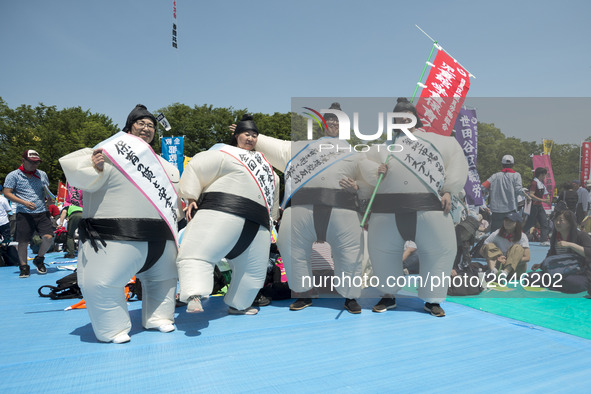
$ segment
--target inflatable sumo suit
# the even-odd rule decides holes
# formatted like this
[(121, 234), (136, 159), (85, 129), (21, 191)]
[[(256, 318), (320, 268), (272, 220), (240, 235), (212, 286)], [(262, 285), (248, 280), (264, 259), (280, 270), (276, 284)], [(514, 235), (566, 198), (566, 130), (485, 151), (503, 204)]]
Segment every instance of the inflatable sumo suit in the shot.
[[(123, 288), (134, 275), (141, 280), (143, 296), (142, 301), (142, 326), (148, 329), (174, 323), (175, 297), (178, 276), (175, 263), (177, 252), (177, 247), (174, 240), (156, 242), (162, 251), (160, 255), (152, 253), (149, 247), (150, 242), (113, 240), (105, 239), (105, 245), (99, 243), (96, 251), (89, 241), (81, 242), (77, 266), (78, 282), (82, 290), (94, 332), (99, 341), (109, 342), (121, 334), (128, 334), (131, 328), (131, 324)], [(91, 159), (92, 149), (86, 148), (67, 155), (59, 159), (69, 184), (84, 191), (83, 223), (85, 219), (115, 219), (125, 222), (139, 223), (137, 219), (151, 219), (148, 230), (155, 228), (154, 223), (161, 224), (163, 232), (170, 231), (156, 209), (138, 189), (105, 157), (104, 171), (98, 172), (93, 166)], [(177, 188), (180, 176), (177, 168), (158, 156), (166, 173), (159, 174), (160, 179), (167, 176)], [(149, 260), (151, 267), (147, 269), (146, 264)], [(145, 148), (150, 149), (147, 143)]]
[[(330, 165), (327, 169), (319, 173), (294, 194), (283, 215), (277, 241), (278, 247), (284, 261), (288, 282), (292, 291), (305, 292), (312, 289), (311, 279), (313, 274), (310, 262), (313, 243), (317, 241), (327, 241), (331, 246), (335, 269), (334, 275), (341, 279), (335, 288), (342, 297), (355, 299), (361, 295), (362, 286), (350, 285), (356, 276), (362, 278), (363, 236), (356, 204), (356, 196), (342, 189), (338, 182), (344, 178), (359, 179), (359, 160), (365, 156), (356, 152)], [(292, 157), (292, 152), (301, 152), (310, 141), (291, 142), (277, 139), (259, 134), (257, 149), (265, 154), (269, 161), (275, 168), (285, 172), (286, 168)], [(351, 148), (347, 141), (340, 141), (336, 138), (324, 137), (318, 140), (327, 145), (338, 145), (340, 149)]]
[[(258, 292), (263, 286), (266, 275), (270, 248), (270, 219), (264, 193), (244, 164), (254, 160), (262, 159), (259, 164), (265, 167), (272, 178), (267, 180), (274, 189), (272, 194), (275, 207), (279, 194), (278, 178), (261, 153), (223, 144), (219, 144), (210, 150), (199, 153), (192, 158), (185, 168), (180, 182), (179, 195), (183, 198), (196, 200), (198, 209), (186, 227), (181, 244), (177, 261), (180, 287), (180, 301), (187, 301), (190, 296), (205, 296), (212, 294), (214, 265), (226, 256), (232, 270), (232, 281), (224, 298), (225, 304), (242, 311), (251, 306)], [(271, 216), (277, 217), (278, 207), (272, 210)]]
[[(454, 226), (451, 214), (445, 215), (437, 196), (408, 169), (397, 160), (392, 157), (388, 162), (388, 171), (381, 183), (373, 205), (368, 231), (368, 248), (374, 275), (378, 277), (380, 285), (378, 289), (383, 296), (393, 296), (401, 289), (393, 283), (387, 283), (389, 275), (398, 278), (404, 276), (402, 258), (405, 242), (410, 240), (416, 242), (420, 265), (420, 275), (424, 282), (429, 275), (429, 282), (418, 287), (418, 296), (426, 302), (439, 303), (445, 300), (448, 283), (438, 283), (434, 276), (450, 275), (457, 249)], [(445, 181), (441, 190), (455, 196), (462, 190), (467, 179), (468, 167), (464, 153), (455, 138), (415, 130), (413, 135), (431, 142), (441, 154), (445, 171)], [(377, 164), (385, 162), (388, 153), (386, 149), (372, 149), (367, 154), (369, 161), (363, 161), (363, 171), (369, 178), (374, 177), (370, 184), (376, 185), (377, 180)], [(407, 217), (409, 211), (416, 211), (416, 219)], [(401, 156), (404, 152), (393, 153)], [(374, 162), (371, 169), (370, 161)], [(432, 288), (431, 280), (435, 281)]]

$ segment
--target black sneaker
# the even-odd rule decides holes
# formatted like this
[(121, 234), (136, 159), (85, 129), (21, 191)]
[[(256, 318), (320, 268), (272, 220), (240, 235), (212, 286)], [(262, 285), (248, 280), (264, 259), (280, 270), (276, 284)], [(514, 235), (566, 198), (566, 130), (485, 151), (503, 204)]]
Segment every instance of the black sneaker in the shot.
[(36, 256), (33, 261), (33, 262), (36, 267), (38, 273), (41, 274), (46, 274), (47, 272), (47, 270), (44, 263), (44, 257)]
[(396, 302), (395, 298), (387, 297), (383, 297), (372, 309), (373, 312), (382, 313), (387, 311), (387, 310), (396, 308)]
[(30, 275), (30, 266), (28, 265), (20, 265), (19, 267), (20, 271), (19, 278), (28, 278)]
[(361, 307), (355, 299), (346, 299), (345, 302), (344, 306), (347, 311), (353, 314), (358, 314), (362, 312)]
[(270, 299), (263, 295), (264, 294), (259, 294), (253, 302), (252, 305), (254, 307), (262, 307), (267, 306), (271, 303)]
[(440, 304), (434, 303), (430, 303), (426, 302), (424, 308), (424, 310), (428, 312), (432, 315), (438, 317), (444, 317), (445, 315), (445, 311), (441, 308)]
[(289, 309), (293, 311), (296, 311), (301, 310), (307, 307), (312, 305), (312, 299), (310, 298), (298, 298), (295, 302), (290, 305)]

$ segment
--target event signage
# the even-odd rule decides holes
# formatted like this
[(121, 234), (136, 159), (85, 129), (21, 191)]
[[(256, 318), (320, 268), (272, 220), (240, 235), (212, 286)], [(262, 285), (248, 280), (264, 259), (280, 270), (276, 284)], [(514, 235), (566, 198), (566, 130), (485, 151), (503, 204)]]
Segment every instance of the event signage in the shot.
[(585, 182), (591, 178), (591, 142), (583, 142), (581, 152), (581, 173), (580, 175), (581, 185), (585, 185)]
[(447, 136), (451, 135), (456, 118), (466, 96), (470, 86), (470, 80), (468, 72), (443, 50), (439, 50), (437, 53), (421, 94), (416, 104), (417, 111), (423, 124), (422, 129), (428, 132), (433, 132)]
[(163, 158), (178, 168), (180, 174), (182, 175), (184, 167), (184, 137), (162, 137), (162, 154)]
[(479, 206), (483, 205), (483, 199), (481, 189), (481, 184), (477, 168), (478, 132), (476, 110), (462, 107), (459, 112), (454, 128), (456, 138), (463, 150), (469, 167), (468, 178), (464, 187), (466, 198), (466, 203), (469, 205)]

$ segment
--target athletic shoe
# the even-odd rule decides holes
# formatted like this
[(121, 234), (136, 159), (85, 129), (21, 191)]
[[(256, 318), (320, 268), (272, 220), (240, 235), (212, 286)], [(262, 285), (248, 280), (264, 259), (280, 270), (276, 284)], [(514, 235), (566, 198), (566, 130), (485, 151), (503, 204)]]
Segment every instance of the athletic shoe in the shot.
[(121, 344), (121, 343), (125, 343), (130, 341), (130, 338), (128, 334), (127, 333), (123, 333), (118, 335), (112, 340), (112, 343)]
[(312, 305), (312, 299), (310, 298), (298, 298), (295, 302), (290, 305), (289, 309), (293, 311), (296, 311), (301, 310), (307, 307)]
[(424, 310), (428, 312), (432, 315), (437, 317), (441, 317), (445, 316), (445, 312), (438, 303), (430, 303), (426, 302), (424, 308)]
[(28, 278), (30, 275), (30, 266), (28, 265), (20, 265), (19, 267), (20, 271), (19, 278)]
[(362, 310), (361, 311), (361, 307), (355, 299), (346, 299), (345, 302), (344, 306), (347, 311), (353, 314), (360, 314)]
[(160, 326), (159, 327), (159, 331), (163, 333), (166, 333), (171, 332), (175, 330), (175, 328), (174, 324), (171, 323), (167, 323)]
[(197, 295), (189, 297), (187, 306), (186, 311), (188, 313), (198, 313), (203, 312), (203, 308), (201, 302), (201, 297)]
[(229, 307), (227, 312), (231, 315), (256, 315), (258, 312), (257, 308), (249, 307), (243, 310), (239, 310), (233, 307)]
[(255, 300), (253, 301), (252, 306), (257, 307), (255, 306), (261, 307), (268, 306), (271, 302), (271, 300), (263, 295), (264, 294), (259, 294)]
[(541, 241), (540, 246), (550, 246), (550, 242), (548, 241), (544, 241), (546, 242), (542, 242)]
[(396, 302), (395, 298), (387, 297), (383, 297), (372, 309), (373, 312), (382, 313), (387, 311), (387, 310), (396, 308)]
[(44, 257), (36, 256), (33, 261), (33, 262), (36, 267), (38, 273), (41, 274), (46, 274), (47, 272), (47, 270), (44, 263)]
[(64, 256), (64, 258), (69, 259), (75, 258), (77, 256), (73, 253), (66, 253)]

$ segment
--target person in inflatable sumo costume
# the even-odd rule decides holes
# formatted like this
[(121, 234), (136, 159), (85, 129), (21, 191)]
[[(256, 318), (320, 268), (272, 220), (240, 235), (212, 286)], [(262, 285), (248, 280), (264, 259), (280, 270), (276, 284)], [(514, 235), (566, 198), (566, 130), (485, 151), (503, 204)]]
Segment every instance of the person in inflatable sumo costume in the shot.
[[(113, 164), (101, 147), (94, 150), (86, 148), (61, 157), (60, 163), (70, 184), (84, 190), (84, 209), (79, 228), (81, 242), (77, 267), (78, 281), (84, 297), (94, 332), (99, 341), (121, 343), (128, 342), (131, 324), (123, 288), (134, 275), (141, 279), (143, 296), (142, 303), (142, 325), (147, 329), (156, 328), (163, 332), (170, 332), (174, 330), (175, 295), (178, 276), (176, 266), (177, 245), (171, 230), (152, 201), (125, 176), (124, 170)], [(170, 188), (177, 188), (180, 176), (177, 168), (155, 154), (149, 145), (153, 141), (157, 119), (140, 103), (129, 113), (122, 137), (134, 142), (136, 154), (144, 153), (151, 159), (149, 168), (156, 182), (163, 184), (167, 182)], [(174, 189), (170, 203), (172, 211), (177, 211), (176, 215), (180, 216), (179, 201)]]
[(341, 110), (339, 103), (333, 103), (330, 109), (336, 113), (329, 112), (324, 116), (328, 128), (325, 132), (325, 136), (315, 141), (286, 141), (262, 135), (259, 136), (258, 149), (265, 154), (271, 164), (285, 174), (286, 190), (284, 201), (284, 212), (279, 230), (277, 244), (285, 264), (288, 282), (292, 291), (303, 294), (290, 305), (290, 310), (301, 310), (313, 304), (308, 292), (314, 287), (310, 280), (313, 276), (310, 260), (313, 242), (328, 242), (331, 247), (335, 268), (333, 284), (338, 293), (345, 298), (345, 308), (349, 312), (355, 314), (361, 313), (361, 308), (356, 299), (361, 296), (362, 286), (355, 284), (355, 278), (362, 278), (363, 270), (363, 232), (360, 226), (357, 195), (353, 190), (356, 180), (360, 179), (359, 163), (365, 156), (354, 151), (347, 141), (338, 139), (339, 131), (339, 122), (336, 112)]
[(277, 218), (277, 202), (279, 194), (279, 180), (262, 153), (256, 151), (258, 131), (251, 115), (246, 114), (238, 124), (229, 144), (216, 144), (210, 150), (196, 154), (186, 166), (180, 181), (180, 196), (189, 201), (185, 209), (188, 223), (183, 236), (177, 260), (180, 288), (180, 301), (187, 302), (187, 313), (203, 312), (201, 298), (212, 293), (214, 266), (223, 258), (227, 258), (232, 270), (232, 280), (223, 301), (229, 306), (228, 313), (239, 315), (254, 315), (259, 311), (251, 306), (258, 292), (263, 286), (266, 275), (270, 249), (272, 218)]
[[(402, 259), (405, 241), (412, 241), (416, 243), (420, 262), (420, 280), (418, 288), (418, 296), (425, 301), (425, 310), (435, 316), (441, 317), (446, 314), (439, 304), (445, 300), (449, 283), (442, 280), (442, 276), (450, 276), (456, 252), (456, 241), (453, 221), (450, 212), (451, 204), (451, 195), (456, 195), (463, 189), (468, 173), (468, 164), (463, 152), (455, 138), (417, 130), (413, 126), (410, 130), (418, 139), (418, 143), (430, 154), (428, 161), (435, 156), (440, 156), (433, 161), (433, 168), (444, 168), (439, 179), (434, 179), (433, 183), (439, 186), (439, 196), (418, 177), (417, 172), (421, 169), (421, 165), (404, 165), (403, 162), (424, 163), (422, 157), (411, 154), (424, 149), (412, 150), (410, 146), (406, 146), (399, 152), (393, 154), (387, 165), (379, 165), (379, 172), (385, 174), (374, 200), (368, 231), (368, 248), (374, 274), (384, 286), (377, 286), (383, 298), (373, 308), (373, 312), (383, 312), (396, 307), (394, 296), (401, 288), (387, 282), (389, 275), (398, 278), (404, 276)], [(422, 126), (415, 107), (403, 97), (397, 103), (393, 111), (413, 114), (417, 120), (416, 128)], [(377, 163), (385, 163), (389, 151), (373, 149), (367, 153), (368, 160)], [(413, 142), (398, 130), (393, 143), (398, 143), (404, 140)], [(377, 184), (377, 172), (364, 168), (364, 173), (373, 173), (376, 177), (370, 184)], [(397, 118), (396, 123), (411, 123), (411, 118)]]

